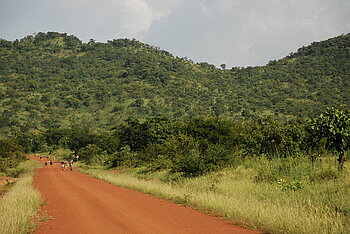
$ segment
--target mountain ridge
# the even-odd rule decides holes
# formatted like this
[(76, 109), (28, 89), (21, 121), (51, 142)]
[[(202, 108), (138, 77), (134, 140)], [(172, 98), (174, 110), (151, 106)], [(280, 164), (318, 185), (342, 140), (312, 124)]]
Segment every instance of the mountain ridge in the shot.
[(313, 117), (329, 106), (336, 106), (349, 110), (350, 102), (350, 76), (350, 33), (303, 47), (279, 60), (270, 61), (266, 66), (224, 69), (219, 69), (207, 62), (195, 63), (189, 59), (176, 57), (170, 53), (159, 48), (145, 44), (134, 39), (116, 39), (103, 43), (92, 40), (84, 44), (79, 38), (64, 33), (48, 32), (26, 37), (13, 41), (0, 40), (1, 57), (0, 62), (0, 94), (1, 100), (0, 111), (2, 132), (7, 132), (10, 127), (31, 128), (40, 128), (65, 127), (70, 125), (85, 124), (95, 129), (108, 128), (128, 118), (144, 119), (149, 117), (160, 116), (171, 118), (184, 118), (202, 115), (222, 116), (232, 118), (249, 118), (255, 115), (274, 115), (278, 118)]

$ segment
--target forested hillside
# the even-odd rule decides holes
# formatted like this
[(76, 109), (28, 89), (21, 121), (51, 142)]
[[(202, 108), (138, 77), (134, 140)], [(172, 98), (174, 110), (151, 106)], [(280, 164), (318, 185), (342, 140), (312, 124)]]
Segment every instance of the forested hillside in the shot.
[(266, 66), (228, 69), (223, 65), (221, 70), (207, 63), (195, 63), (186, 58), (175, 57), (171, 54), (156, 47), (147, 45), (135, 40), (119, 39), (101, 43), (91, 40), (87, 43), (83, 43), (75, 36), (53, 32), (38, 34), (14, 41), (0, 40), (0, 127), (2, 135), (6, 135), (11, 131), (30, 129), (41, 131), (51, 128), (66, 127), (81, 125), (87, 126), (92, 129), (108, 129), (128, 118), (141, 119), (157, 116), (172, 118), (185, 118), (204, 115), (240, 118), (248, 118), (255, 115), (273, 115), (279, 118), (314, 117), (327, 107), (332, 106), (349, 109), (350, 103), (350, 34), (339, 36), (326, 41), (313, 43), (278, 61), (270, 61)]
[[(311, 44), (277, 61), (270, 61), (266, 66), (239, 68), (227, 68), (223, 63), (219, 69), (208, 63), (196, 63), (186, 58), (175, 57), (168, 52), (135, 40), (119, 39), (101, 43), (91, 40), (84, 44), (77, 37), (53, 32), (41, 33), (14, 41), (0, 40), (0, 175), (15, 177), (25, 170), (20, 162), (25, 160), (28, 153), (37, 153), (53, 159), (78, 162), (83, 171), (110, 183), (135, 189), (175, 201), (217, 214), (221, 214), (233, 223), (243, 222), (268, 233), (349, 233), (350, 197), (350, 179), (347, 159), (350, 151), (350, 34)], [(46, 169), (58, 170), (47, 164)], [(122, 178), (122, 183), (118, 184), (116, 177)], [(60, 173), (71, 173), (62, 169)]]

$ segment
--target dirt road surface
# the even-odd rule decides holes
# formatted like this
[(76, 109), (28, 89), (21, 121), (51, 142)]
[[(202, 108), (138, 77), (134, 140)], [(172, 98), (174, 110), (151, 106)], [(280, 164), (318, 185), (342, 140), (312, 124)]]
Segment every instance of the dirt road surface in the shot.
[[(56, 162), (52, 165), (46, 166), (37, 170), (34, 180), (34, 185), (41, 193), (46, 204), (43, 209), (42, 213), (53, 218), (40, 223), (39, 228), (35, 230), (35, 233), (60, 233), (71, 234), (89, 233), (93, 234), (116, 233), (198, 233), (203, 234), (208, 233), (212, 234), (219, 233), (259, 233), (237, 226), (231, 225), (219, 218), (213, 217), (186, 207), (149, 196), (134, 190), (121, 188), (93, 178), (85, 174), (75, 171), (61, 171), (60, 164)], [(31, 158), (38, 160), (37, 156)]]

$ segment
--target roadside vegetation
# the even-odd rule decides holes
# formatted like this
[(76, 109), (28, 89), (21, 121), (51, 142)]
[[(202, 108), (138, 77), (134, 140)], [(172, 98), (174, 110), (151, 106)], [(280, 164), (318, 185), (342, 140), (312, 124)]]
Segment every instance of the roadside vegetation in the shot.
[[(195, 118), (174, 128), (165, 121), (128, 122), (128, 124), (117, 128), (120, 151), (113, 153), (112, 158), (92, 144), (78, 152), (84, 162), (88, 164), (83, 171), (95, 177), (123, 187), (133, 188), (159, 197), (177, 202), (224, 217), (234, 223), (239, 223), (258, 230), (275, 233), (349, 233), (350, 205), (350, 178), (345, 155), (349, 155), (350, 117), (348, 113), (331, 107), (311, 121), (283, 123), (270, 118), (259, 118), (246, 123), (232, 122), (218, 118)], [(97, 169), (92, 165), (99, 165)]]
[(18, 166), (9, 170), (7, 175), (15, 175), (16, 180), (6, 193), (0, 197), (0, 233), (8, 234), (29, 233), (35, 226), (35, 216), (42, 203), (40, 195), (32, 186), (33, 174), (34, 169), (39, 167), (39, 163), (32, 161), (25, 161), (18, 164)]
[(350, 233), (350, 196), (350, 178), (348, 170), (338, 171), (335, 157), (322, 157), (313, 164), (306, 158), (269, 159), (263, 158), (251, 158), (237, 159), (234, 165), (219, 171), (193, 178), (185, 178), (177, 176), (166, 171), (151, 172), (144, 168), (126, 169), (119, 168), (119, 171), (85, 167), (82, 171), (100, 179), (119, 186), (134, 189), (165, 199), (196, 208), (205, 212), (220, 216), (235, 224), (239, 224), (250, 228), (272, 233)]
[[(183, 121), (157, 117), (142, 121), (129, 119), (125, 123), (117, 125), (108, 132), (93, 132), (88, 128), (50, 129), (23, 149), (27, 150), (34, 145), (43, 149), (47, 149), (67, 160), (76, 159), (85, 164), (84, 172), (117, 185), (134, 189), (200, 209), (223, 217), (234, 223), (239, 223), (258, 230), (276, 233), (349, 233), (350, 203), (349, 199), (350, 189), (349, 173), (346, 160), (350, 147), (350, 116), (348, 112), (333, 108), (329, 108), (313, 120), (301, 119), (290, 121), (280, 121), (270, 116), (256, 117), (250, 120), (236, 120), (219, 117), (196, 117)], [(18, 138), (14, 140), (19, 144), (23, 138)], [(110, 170), (122, 171), (117, 174)]]
[(9, 169), (17, 167), (20, 162), (24, 160), (25, 160), (24, 153), (24, 148), (20, 145), (13, 139), (8, 139), (0, 138), (0, 173), (5, 174)]

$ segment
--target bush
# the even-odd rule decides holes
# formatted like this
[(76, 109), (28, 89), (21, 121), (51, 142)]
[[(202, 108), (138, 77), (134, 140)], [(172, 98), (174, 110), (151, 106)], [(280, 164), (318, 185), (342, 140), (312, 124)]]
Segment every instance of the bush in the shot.
[(183, 173), (184, 176), (189, 177), (194, 177), (204, 173), (205, 169), (205, 166), (201, 157), (197, 150), (193, 149), (186, 154), (187, 155), (182, 155), (176, 158), (175, 161), (174, 165), (172, 169), (173, 172), (178, 172)]
[(17, 166), (19, 162), (24, 160), (25, 158), (23, 154), (24, 152), (23, 147), (17, 144), (13, 141), (9, 139), (0, 139), (0, 172), (5, 172), (7, 169), (12, 168)]
[(91, 164), (93, 161), (95, 156), (101, 153), (102, 151), (102, 149), (97, 146), (93, 144), (90, 144), (83, 148), (82, 148), (78, 151), (78, 155), (82, 161), (83, 161), (88, 164)]
[(116, 152), (111, 155), (111, 159), (110, 166), (112, 167), (116, 167), (124, 165), (132, 166), (132, 163), (135, 159), (135, 157), (137, 153), (131, 151), (130, 147), (129, 146), (125, 146), (121, 148), (121, 150)]
[(58, 155), (65, 159), (66, 160), (71, 160), (73, 157), (73, 151), (72, 151), (68, 149), (63, 148), (59, 148), (52, 152), (53, 155)]
[(277, 183), (278, 183), (280, 190), (286, 191), (288, 190), (295, 191), (303, 188), (303, 183), (300, 181), (296, 180), (290, 181), (286, 181), (282, 179), (279, 179)]
[(186, 154), (182, 154), (177, 156), (174, 160), (172, 171), (177, 172), (183, 173), (184, 176), (189, 177), (195, 177), (206, 173), (211, 171), (215, 171), (225, 165), (229, 164), (230, 158), (229, 150), (228, 152), (223, 146), (219, 145), (213, 145), (206, 143), (200, 142), (202, 143), (197, 142)]
[(302, 151), (305, 150), (306, 132), (303, 124), (286, 124), (278, 121), (270, 117), (266, 117), (264, 118), (260, 118), (254, 121), (246, 123), (247, 128), (243, 134), (243, 146), (246, 151), (248, 155), (259, 155), (266, 154), (269, 158), (276, 157), (286, 157), (290, 156), (297, 155)]

